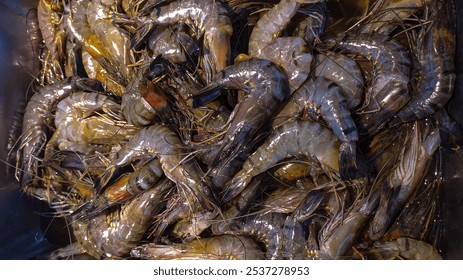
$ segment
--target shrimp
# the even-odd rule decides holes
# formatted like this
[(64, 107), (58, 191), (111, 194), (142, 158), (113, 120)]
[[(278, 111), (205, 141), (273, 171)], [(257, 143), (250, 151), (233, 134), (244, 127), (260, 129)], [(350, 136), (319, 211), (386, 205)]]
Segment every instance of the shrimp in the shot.
[(350, 53), (363, 56), (369, 59), (373, 65), (375, 75), (366, 94), (366, 99), (363, 106), (359, 111), (362, 118), (362, 126), (372, 135), (376, 133), (385, 126), (388, 121), (408, 102), (410, 98), (408, 88), (410, 72), (410, 60), (404, 48), (395, 40), (387, 36), (377, 35), (359, 34), (354, 37), (340, 38), (334, 40), (330, 39), (325, 41), (329, 44), (336, 44), (337, 47)]
[(144, 235), (153, 221), (156, 214), (160, 212), (165, 205), (167, 199), (171, 193), (170, 191), (173, 187), (173, 183), (169, 180), (165, 179), (152, 188), (134, 198), (125, 204), (120, 211), (112, 212), (108, 214), (102, 213), (95, 217), (87, 221), (75, 221), (73, 224), (74, 234), (78, 243), (83, 247), (85, 251), (96, 259), (120, 257), (126, 256), (138, 243)]
[(89, 3), (88, 1), (80, 0), (75, 0), (64, 6), (64, 20), (67, 34), (74, 43), (86, 51), (106, 70), (117, 83), (123, 86), (127, 86), (127, 79), (120, 72), (111, 55), (101, 40), (92, 32), (88, 23), (87, 10)]
[[(130, 81), (134, 76), (133, 68), (130, 68), (130, 65), (135, 63), (135, 57), (131, 51), (129, 35), (128, 33), (112, 24), (110, 17), (111, 7), (118, 5), (116, 0), (109, 1), (105, 0), (93, 0), (88, 3), (86, 14), (87, 19), (90, 29), (99, 39), (103, 44), (105, 48), (110, 55), (117, 69), (125, 81)], [(128, 83), (124, 83), (125, 86)]]
[(349, 249), (351, 249), (354, 243), (359, 238), (361, 231), (372, 215), (373, 211), (377, 208), (379, 201), (379, 193), (378, 188), (374, 188), (366, 197), (357, 200), (348, 210), (346, 214), (342, 211), (338, 211), (324, 227), (319, 235), (320, 250), (318, 254), (319, 258), (324, 259), (337, 259), (344, 258)]
[(259, 19), (250, 36), (248, 49), (250, 56), (270, 60), (284, 69), (287, 75), (292, 91), (298, 88), (307, 78), (310, 71), (310, 67), (312, 60), (312, 56), (308, 51), (306, 47), (306, 43), (301, 37), (295, 37), (277, 38), (278, 36), (287, 25), (296, 13), (302, 3), (313, 3), (321, 1), (319, 0), (282, 0)]
[(415, 239), (403, 237), (401, 237), (392, 241), (384, 242), (375, 242), (369, 253), (373, 253), (373, 258), (386, 259), (397, 259), (420, 260), (442, 260), (442, 256), (434, 246), (423, 241)]
[(16, 175), (22, 186), (31, 183), (35, 183), (38, 170), (38, 166), (42, 151), (46, 144), (48, 136), (48, 128), (52, 126), (53, 120), (53, 116), (57, 103), (71, 94), (72, 92), (80, 90), (87, 90), (92, 91), (96, 89), (100, 86), (99, 82), (94, 80), (75, 77), (71, 77), (66, 79), (44, 87), (34, 94), (28, 103), (25, 110), (23, 124), (23, 134), (20, 140), (19, 148), (17, 154), (17, 164), (21, 166), (17, 171)]
[[(62, 20), (61, 16), (62, 10), (59, 1), (53, 0), (40, 0), (37, 8), (38, 24), (48, 52), (45, 59), (46, 63), (44, 66), (44, 73), (51, 72), (52, 74), (46, 76), (50, 77), (47, 83), (53, 83), (64, 78), (64, 74), (63, 69), (65, 52), (64, 50), (64, 46), (66, 39), (66, 35), (64, 31), (60, 26)], [(51, 70), (48, 70), (49, 66)]]
[(118, 119), (118, 113), (120, 110), (120, 105), (108, 98), (108, 96), (98, 92), (75, 92), (58, 103), (55, 119), (56, 133), (58, 133), (58, 149), (63, 150), (78, 151), (87, 154), (91, 153), (95, 150), (95, 145), (113, 145), (126, 140), (138, 131), (129, 125), (124, 121)]
[(311, 4), (305, 5), (299, 8), (298, 12), (303, 14), (303, 19), (298, 22), (294, 30), (293, 35), (304, 39), (304, 40), (308, 46), (313, 48), (315, 42), (319, 40), (322, 35), (324, 31), (327, 18), (327, 7), (326, 0), (322, 0)]
[[(265, 255), (267, 259), (282, 259), (284, 256), (284, 252), (289, 249), (284, 247), (283, 239), (285, 218), (288, 216), (282, 213), (271, 213), (266, 214), (250, 215), (243, 219), (236, 222), (233, 226), (232, 232), (236, 234), (243, 234), (252, 237), (257, 241), (264, 244), (265, 248), (266, 248)], [(304, 237), (301, 231), (300, 234), (294, 239), (298, 239), (303, 245), (304, 241)], [(303, 250), (303, 246), (297, 249)]]
[(375, 14), (364, 24), (360, 28), (359, 33), (372, 33), (383, 34), (387, 35), (391, 33), (396, 26), (400, 24), (406, 19), (410, 17), (426, 5), (433, 0), (423, 0), (419, 1), (413, 0), (385, 0), (381, 5), (379, 9), (375, 11)]
[(95, 216), (114, 205), (121, 204), (139, 194), (155, 186), (156, 184), (164, 174), (159, 159), (154, 159), (133, 172), (129, 174), (125, 174), (118, 178), (117, 181), (109, 185), (102, 193), (94, 194), (93, 198), (89, 199), (80, 211), (80, 212), (77, 216), (79, 220), (84, 220)]
[(362, 100), (364, 88), (364, 80), (362, 72), (355, 60), (351, 59), (344, 55), (336, 53), (331, 53), (327, 54), (319, 54), (315, 55), (315, 62), (314, 75), (317, 77), (323, 77), (332, 81), (341, 88), (343, 94), (347, 102), (347, 106), (349, 110), (356, 108)]
[(424, 118), (435, 113), (447, 103), (453, 94), (456, 76), (454, 59), (456, 46), (455, 35), (455, 13), (452, 1), (433, 0), (433, 3), (429, 6), (430, 14), (431, 26), (423, 28), (418, 40), (416, 49), (417, 53), (416, 58), (419, 70), (419, 76), (413, 87), (412, 98), (397, 114), (390, 124), (395, 125), (402, 123)]
[(411, 134), (405, 143), (401, 151), (399, 161), (396, 168), (392, 172), (383, 182), (381, 193), (380, 203), (373, 219), (370, 225), (369, 232), (371, 240), (377, 240), (383, 236), (417, 187), (423, 176), (430, 160), (440, 144), (440, 138), (438, 129), (432, 129), (428, 128), (429, 124), (416, 122), (411, 129)]
[(287, 104), (275, 119), (273, 126), (278, 127), (282, 123), (297, 117), (305, 110), (310, 114), (314, 120), (320, 117), (325, 121), (342, 143), (339, 152), (339, 165), (341, 177), (345, 179), (351, 179), (355, 177), (357, 168), (356, 151), (356, 143), (358, 139), (358, 134), (356, 126), (347, 107), (347, 103), (339, 87), (329, 80), (322, 78), (317, 78), (315, 81), (309, 80), (302, 85), (291, 97)]
[(156, 157), (160, 160), (162, 169), (165, 175), (179, 186), (182, 191), (189, 195), (193, 195), (193, 204), (198, 203), (206, 209), (213, 210), (217, 209), (214, 197), (207, 183), (203, 181), (203, 173), (195, 159), (188, 158), (188, 151), (174, 131), (163, 125), (154, 125), (141, 130), (130, 139), (116, 155), (115, 159), (110, 165), (105, 173), (101, 176), (97, 186), (101, 188), (115, 175), (117, 170), (129, 164), (135, 159)]
[(132, 257), (140, 259), (167, 260), (181, 259), (186, 260), (256, 260), (263, 259), (264, 254), (257, 243), (252, 239), (246, 236), (226, 235), (219, 235), (206, 238), (198, 239), (192, 241), (188, 243), (166, 245), (151, 243), (134, 248), (131, 252)]
[(186, 31), (182, 30), (182, 26), (179, 24), (173, 28), (169, 27), (158, 28), (153, 32), (149, 38), (148, 43), (149, 48), (153, 54), (152, 56), (155, 57), (162, 55), (162, 57), (174, 63), (186, 63), (194, 53), (199, 54), (199, 47), (194, 40), (194, 39), (189, 36)]
[(224, 189), (223, 201), (229, 201), (237, 195), (246, 187), (253, 177), (267, 170), (283, 159), (299, 154), (316, 158), (321, 164), (326, 171), (326, 173), (339, 172), (338, 162), (338, 158), (340, 146), (335, 136), (327, 129), (318, 123), (299, 120), (281, 126), (275, 130), (255, 152), (246, 159), (242, 166), (242, 169), (227, 184)]
[(206, 82), (210, 82), (215, 74), (226, 67), (230, 58), (230, 38), (233, 32), (233, 27), (227, 11), (222, 2), (214, 0), (193, 0), (189, 1), (175, 1), (167, 5), (159, 7), (155, 7), (148, 18), (143, 16), (147, 11), (152, 9), (158, 1), (154, 3), (147, 2), (137, 17), (143, 25), (134, 38), (132, 45), (137, 45), (150, 32), (154, 25), (172, 25), (178, 23), (185, 23), (190, 26), (194, 33), (194, 37), (198, 40), (203, 37), (202, 66)]
[(239, 89), (244, 90), (248, 93), (243, 100), (236, 105), (229, 119), (228, 127), (221, 141), (220, 148), (211, 165), (211, 170), (207, 172), (211, 174), (214, 185), (220, 187), (231, 178), (240, 166), (229, 164), (239, 158), (241, 153), (246, 149), (246, 145), (253, 139), (259, 130), (264, 125), (268, 118), (272, 116), (281, 103), (285, 101), (290, 95), (290, 90), (288, 81), (282, 70), (273, 63), (267, 60), (252, 58), (228, 67), (217, 74), (215, 79), (204, 88), (201, 93), (193, 97), (193, 107), (197, 107), (217, 97), (220, 92), (217, 90), (223, 87), (233, 89)]
[(82, 49), (82, 60), (85, 71), (89, 78), (95, 79), (100, 81), (103, 85), (105, 89), (105, 92), (109, 92), (117, 96), (121, 96), (124, 94), (125, 88), (114, 80), (104, 68), (86, 51)]

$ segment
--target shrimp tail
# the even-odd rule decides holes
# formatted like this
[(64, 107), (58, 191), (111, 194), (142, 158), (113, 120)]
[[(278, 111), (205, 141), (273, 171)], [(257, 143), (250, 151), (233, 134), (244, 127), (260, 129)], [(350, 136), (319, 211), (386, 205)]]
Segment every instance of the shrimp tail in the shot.
[(207, 104), (215, 100), (221, 94), (222, 88), (221, 86), (214, 83), (210, 83), (210, 84), (203, 88), (202, 90), (192, 97), (191, 96), (193, 108), (197, 108)]
[(356, 147), (355, 143), (347, 142), (343, 142), (340, 147), (339, 152), (339, 168), (341, 178), (345, 180), (352, 179), (354, 179), (356, 175), (357, 171), (357, 166)]

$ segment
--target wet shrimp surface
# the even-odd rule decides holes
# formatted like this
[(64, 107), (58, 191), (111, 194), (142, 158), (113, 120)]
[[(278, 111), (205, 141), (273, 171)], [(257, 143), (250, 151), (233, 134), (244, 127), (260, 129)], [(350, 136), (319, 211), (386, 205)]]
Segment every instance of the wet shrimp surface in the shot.
[[(443, 227), (441, 206), (442, 188), (446, 180), (443, 163), (445, 151), (461, 149), (463, 130), (446, 111), (455, 88), (455, 8), (452, 0), (367, 1), (356, 7), (329, 0), (236, 1), (198, 0), (133, 1), (129, 0), (39, 0), (36, 12), (29, 16), (28, 34), (36, 50), (40, 72), (31, 82), (34, 94), (27, 100), (20, 139), (11, 145), (9, 152), (22, 193), (49, 206), (46, 214), (65, 222), (67, 230), (61, 248), (35, 257), (53, 259), (359, 259), (442, 259), (445, 254), (441, 245)], [(344, 11), (357, 11), (348, 16)]]

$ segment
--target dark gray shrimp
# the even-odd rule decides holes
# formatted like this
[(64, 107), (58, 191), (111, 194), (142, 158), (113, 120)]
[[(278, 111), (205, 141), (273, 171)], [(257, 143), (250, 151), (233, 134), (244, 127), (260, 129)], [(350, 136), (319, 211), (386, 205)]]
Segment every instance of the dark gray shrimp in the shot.
[[(179, 23), (184, 23), (190, 26), (194, 33), (197, 40), (203, 38), (203, 56), (202, 65), (205, 79), (208, 83), (216, 73), (224, 68), (228, 65), (230, 57), (230, 37), (234, 31), (227, 11), (222, 2), (214, 0), (192, 0), (190, 1), (176, 1), (164, 6), (158, 7), (157, 2), (163, 1), (148, 1), (138, 15), (138, 19), (143, 25), (134, 38), (132, 45), (138, 45), (151, 30), (156, 25), (173, 25)], [(143, 16), (151, 10), (150, 16)]]
[(167, 260), (253, 260), (264, 259), (264, 254), (257, 243), (252, 239), (246, 236), (228, 235), (219, 235), (200, 239), (196, 239), (187, 243), (176, 243), (167, 245), (151, 243), (134, 248), (131, 252), (132, 257), (140, 259)]
[(314, 58), (315, 62), (314, 73), (315, 77), (323, 77), (332, 81), (341, 88), (347, 103), (348, 109), (352, 110), (358, 106), (363, 98), (364, 86), (364, 78), (361, 69), (355, 61), (344, 55), (337, 53), (331, 53), (327, 54), (317, 54)]
[(160, 160), (162, 170), (167, 177), (176, 183), (185, 194), (191, 199), (190, 203), (198, 203), (208, 210), (215, 210), (217, 207), (214, 198), (208, 185), (204, 180), (203, 172), (194, 158), (188, 158), (189, 152), (175, 132), (163, 125), (154, 125), (149, 127), (142, 129), (129, 140), (116, 155), (114, 160), (102, 176), (97, 184), (100, 188), (105, 186), (108, 181), (115, 175), (117, 170), (132, 163), (135, 159), (156, 157)]
[(328, 173), (339, 171), (338, 163), (339, 153), (339, 143), (330, 130), (315, 122), (309, 121), (298, 120), (293, 122), (283, 125), (274, 130), (273, 132), (257, 150), (244, 161), (242, 168), (227, 184), (224, 188), (223, 200), (228, 201), (235, 197), (246, 187), (253, 177), (269, 169), (283, 159), (298, 155), (304, 155), (316, 158), (320, 162), (323, 169)]
[(391, 123), (393, 125), (426, 117), (435, 113), (445, 105), (451, 97), (453, 93), (456, 76), (454, 59), (456, 46), (455, 35), (455, 14), (453, 1), (433, 0), (431, 5), (429, 5), (431, 26), (427, 26), (422, 29), (416, 47), (416, 56), (419, 72), (418, 79), (412, 87), (412, 98), (397, 114)]
[(381, 193), (380, 203), (375, 215), (370, 225), (369, 233), (372, 240), (377, 240), (383, 236), (409, 199), (412, 194), (417, 188), (434, 153), (440, 145), (440, 138), (438, 129), (429, 128), (430, 125), (423, 121), (420, 123), (416, 121), (411, 130), (410, 134), (400, 153), (400, 157), (397, 165), (392, 172), (383, 182)]
[(127, 255), (139, 242), (145, 234), (154, 219), (156, 214), (160, 212), (165, 205), (173, 187), (173, 183), (170, 180), (166, 179), (159, 182), (156, 186), (134, 198), (125, 204), (120, 211), (113, 211), (108, 214), (102, 213), (92, 219), (85, 221), (73, 221), (74, 234), (81, 247), (89, 254), (97, 259), (106, 258), (122, 257)]
[(38, 175), (38, 165), (41, 157), (41, 153), (47, 142), (49, 127), (52, 127), (57, 103), (68, 96), (75, 91), (82, 90), (97, 90), (101, 88), (100, 82), (94, 80), (75, 77), (71, 77), (66, 79), (44, 87), (34, 94), (28, 103), (25, 110), (23, 124), (23, 130), (17, 154), (17, 164), (21, 167), (17, 171), (17, 176), (23, 186), (28, 183), (32, 183), (37, 179), (33, 178)]
[(261, 59), (252, 58), (228, 67), (217, 74), (215, 79), (202, 90), (202, 93), (193, 97), (193, 106), (197, 107), (217, 97), (221, 88), (238, 89), (243, 90), (248, 94), (235, 107), (229, 119), (228, 128), (221, 141), (220, 147), (209, 171), (216, 186), (220, 187), (231, 178), (239, 167), (231, 164), (236, 159), (237, 159), (262, 126), (265, 124), (284, 100), (289, 97), (290, 93), (289, 83), (285, 75), (280, 68), (270, 61)]
[(347, 102), (340, 88), (331, 81), (322, 77), (318, 77), (315, 81), (311, 80), (306, 81), (291, 97), (287, 104), (275, 119), (273, 126), (276, 127), (291, 119), (297, 118), (305, 111), (315, 120), (321, 117), (325, 121), (342, 143), (339, 152), (339, 168), (341, 177), (347, 179), (353, 179), (356, 175), (357, 165), (356, 144), (358, 137), (357, 129), (354, 121), (347, 106)]
[(387, 36), (363, 34), (356, 34), (358, 35), (341, 38), (326, 40), (330, 44), (336, 44), (336, 47), (350, 53), (362, 56), (370, 60), (373, 65), (374, 77), (366, 94), (364, 105), (358, 110), (362, 118), (362, 126), (372, 135), (384, 127), (389, 120), (410, 100), (408, 85), (410, 77), (410, 61), (405, 48), (392, 38)]

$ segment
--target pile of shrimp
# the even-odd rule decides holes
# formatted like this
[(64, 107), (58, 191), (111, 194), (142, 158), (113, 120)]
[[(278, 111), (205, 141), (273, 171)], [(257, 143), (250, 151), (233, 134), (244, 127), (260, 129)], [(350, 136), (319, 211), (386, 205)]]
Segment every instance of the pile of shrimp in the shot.
[(72, 237), (69, 245), (42, 257), (64, 259), (81, 255), (97, 259), (131, 258), (135, 259), (442, 259), (437, 245), (441, 230), (439, 200), (442, 181), (442, 150), (449, 145), (457, 145), (462, 129), (447, 115), (446, 106), (454, 91), (455, 20), (452, 0), (372, 0), (355, 20), (343, 18), (339, 1), (313, 0), (252, 1), (248, 0), (39, 0), (35, 21), (30, 19), (28, 32), (42, 66), (40, 74), (33, 81), (36, 89), (25, 109), (22, 134), (11, 153), (16, 153), (16, 174), (24, 193), (47, 203), (54, 214), (67, 222)]

